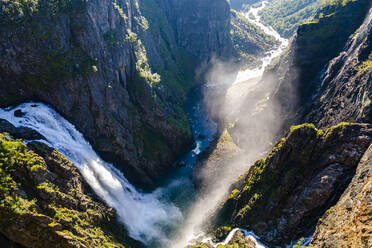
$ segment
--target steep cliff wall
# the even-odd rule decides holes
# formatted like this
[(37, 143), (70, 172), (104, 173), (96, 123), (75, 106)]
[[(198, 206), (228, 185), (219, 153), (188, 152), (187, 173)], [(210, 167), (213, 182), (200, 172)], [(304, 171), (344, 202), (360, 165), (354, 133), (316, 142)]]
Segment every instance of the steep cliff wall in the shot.
[(32, 1), (16, 0), (18, 1), (1, 1), (0, 55), (1, 59), (0, 65), (1, 107), (12, 105), (25, 101), (42, 101), (51, 105), (80, 129), (95, 148), (105, 159), (115, 162), (132, 182), (145, 186), (149, 186), (170, 167), (172, 162), (191, 141), (190, 127), (181, 106), (188, 89), (193, 85), (195, 67), (209, 60), (214, 54), (220, 55), (231, 47), (227, 31), (229, 24), (229, 5), (225, 0), (213, 1), (157, 1), (147, 0), (139, 2), (135, 0), (116, 1), (112, 0), (86, 0)]
[(316, 90), (322, 71), (329, 61), (338, 55), (343, 49), (349, 38), (360, 26), (363, 22), (370, 7), (370, 2), (365, 0), (347, 2), (336, 1), (328, 5), (322, 7), (311, 21), (310, 21), (299, 26), (297, 33), (290, 46), (289, 50), (273, 68), (267, 71), (266, 75), (269, 80), (271, 72), (274, 75), (280, 74), (278, 82), (279, 86), (274, 96), (279, 100), (287, 112), (296, 112), (299, 107), (309, 102), (314, 94)]
[(330, 61), (321, 79), (316, 92), (313, 97), (311, 105), (304, 110), (305, 116), (303, 119), (308, 122), (316, 123), (320, 127), (328, 127), (342, 121), (348, 121), (372, 123), (372, 105), (371, 101), (372, 97), (372, 8), (363, 24), (359, 27), (348, 41), (343, 51), (337, 57)]
[(336, 203), (353, 176), (360, 160), (372, 141), (372, 125), (343, 123), (324, 131), (318, 130), (312, 125), (305, 125), (293, 127), (287, 137), (283, 138), (272, 151), (269, 156), (256, 162), (231, 188), (231, 193), (226, 200), (220, 207), (213, 219), (217, 227), (227, 226), (244, 228), (248, 230), (252, 230), (270, 245), (285, 245), (298, 238), (310, 235), (319, 217), (331, 206)]
[(318, 222), (315, 233), (309, 246), (310, 247), (371, 247), (372, 243), (372, 234), (370, 230), (372, 223), (372, 208), (371, 204), (372, 190), (372, 144), (367, 150), (361, 160), (356, 170), (356, 174), (348, 187), (341, 197), (337, 204), (326, 211), (326, 212)]

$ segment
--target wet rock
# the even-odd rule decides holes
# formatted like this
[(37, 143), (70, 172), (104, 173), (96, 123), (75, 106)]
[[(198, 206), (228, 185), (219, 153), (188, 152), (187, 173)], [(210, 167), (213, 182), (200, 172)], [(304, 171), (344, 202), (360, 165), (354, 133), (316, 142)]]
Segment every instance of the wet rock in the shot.
[(24, 127), (16, 127), (12, 124), (6, 120), (2, 119), (0, 119), (0, 132), (7, 132), (14, 136), (16, 138), (28, 140), (46, 140), (44, 139), (46, 138), (36, 131), (30, 128)]
[(22, 117), (26, 114), (19, 109), (14, 111), (14, 116), (17, 117)]

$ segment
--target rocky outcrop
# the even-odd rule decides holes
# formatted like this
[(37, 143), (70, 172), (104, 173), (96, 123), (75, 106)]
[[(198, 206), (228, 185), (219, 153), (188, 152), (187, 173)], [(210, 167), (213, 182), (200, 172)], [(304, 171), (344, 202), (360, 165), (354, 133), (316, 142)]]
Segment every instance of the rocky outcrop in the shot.
[(371, 101), (372, 97), (372, 8), (364, 22), (348, 41), (346, 47), (337, 57), (330, 61), (328, 66), (322, 76), (320, 85), (318, 86), (317, 93), (313, 98), (313, 102), (309, 108), (310, 110), (303, 119), (308, 122), (312, 122), (323, 128), (328, 127), (342, 121), (348, 121), (372, 123), (372, 105)]
[(182, 1), (93, 0), (89, 1), (78, 0), (32, 1), (29, 5), (23, 0), (16, 1), (0, 1), (2, 11), (0, 17), (1, 27), (0, 34), (0, 103), (2, 107), (26, 101), (41, 101), (49, 104), (70, 121), (79, 129), (103, 158), (115, 163), (124, 173), (130, 181), (144, 187), (151, 187), (155, 181), (169, 169), (172, 163), (185, 149), (191, 142), (191, 132), (186, 116), (180, 107), (187, 92), (194, 85), (195, 68), (215, 55), (220, 55), (232, 48), (228, 34), (230, 19), (229, 5), (226, 0)]
[(42, 143), (33, 142), (26, 145), (20, 141), (16, 141), (8, 133), (0, 133), (0, 221), (1, 245), (11, 245), (11, 247), (99, 247), (143, 247), (140, 243), (132, 240), (126, 236), (125, 231), (117, 222), (115, 211), (104, 204), (96, 197), (73, 164), (57, 151)]
[(367, 248), (372, 246), (372, 217), (372, 162), (372, 145), (367, 149), (358, 166), (354, 177), (346, 190), (341, 197), (337, 204), (328, 209), (318, 222), (316, 229), (309, 247), (363, 247)]
[(232, 164), (240, 158), (242, 154), (242, 150), (238, 148), (227, 131), (228, 130), (224, 130), (219, 136), (219, 138), (214, 142), (202, 153), (197, 162), (193, 168), (192, 176), (194, 183), (199, 190), (200, 191), (209, 192), (209, 188), (212, 182), (214, 188), (218, 185), (226, 183), (221, 179), (218, 183), (215, 179), (221, 176), (226, 174), (227, 166)]
[(0, 119), (0, 133), (5, 132), (6, 132), (10, 133), (13, 137), (18, 139), (35, 140), (45, 140), (45, 136), (44, 138), (41, 134), (30, 128), (24, 127), (16, 127), (6, 120), (2, 119)]
[(320, 9), (312, 20), (303, 24), (298, 28), (296, 36), (292, 44), (292, 50), (290, 55), (293, 59), (282, 81), (281, 80), (283, 89), (279, 89), (277, 95), (286, 108), (293, 104), (293, 100), (286, 90), (292, 88), (294, 89), (289, 93), (297, 92), (297, 99), (299, 106), (310, 100), (315, 91), (317, 78), (326, 64), (340, 53), (344, 47), (350, 35), (354, 33), (363, 22), (370, 7), (370, 1), (363, 0), (357, 1), (348, 1), (343, 5), (341, 1), (327, 5)]
[(353, 177), (359, 161), (372, 141), (372, 126), (365, 124), (353, 124), (343, 123), (324, 131), (318, 130), (312, 125), (307, 124), (293, 127), (288, 135), (278, 143), (269, 156), (256, 162), (232, 187), (230, 195), (220, 207), (212, 222), (216, 227), (227, 226), (244, 228), (252, 230), (266, 242), (272, 245), (284, 245), (297, 238), (306, 237), (312, 232), (318, 218), (331, 206), (335, 204)]

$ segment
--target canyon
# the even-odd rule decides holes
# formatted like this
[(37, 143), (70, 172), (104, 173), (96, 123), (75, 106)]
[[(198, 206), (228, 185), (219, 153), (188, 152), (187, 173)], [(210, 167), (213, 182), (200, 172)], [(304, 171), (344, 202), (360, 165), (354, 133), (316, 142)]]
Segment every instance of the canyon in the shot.
[[(302, 1), (295, 3), (291, 0), (282, 1), (170, 0), (56, 0), (1, 0), (0, 24), (0, 175), (0, 244), (5, 247), (155, 247), (163, 248), (204, 247), (368, 247), (372, 244), (371, 221), (371, 180), (372, 106), (371, 102), (372, 66), (372, 9), (369, 0)], [(269, 13), (279, 18), (274, 26)]]

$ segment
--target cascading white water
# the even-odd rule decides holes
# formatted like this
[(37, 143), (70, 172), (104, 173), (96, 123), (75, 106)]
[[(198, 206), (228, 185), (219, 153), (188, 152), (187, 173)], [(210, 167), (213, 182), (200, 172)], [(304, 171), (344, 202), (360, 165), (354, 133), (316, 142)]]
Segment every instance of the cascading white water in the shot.
[(239, 71), (236, 79), (234, 84), (237, 84), (246, 81), (250, 79), (257, 78), (261, 77), (264, 72), (265, 68), (271, 63), (273, 59), (280, 55), (283, 51), (288, 45), (288, 40), (280, 36), (280, 34), (271, 27), (268, 27), (261, 23), (259, 13), (268, 3), (267, 1), (263, 1), (261, 6), (256, 8), (251, 7), (249, 11), (244, 14), (246, 18), (247, 18), (254, 24), (259, 27), (268, 35), (272, 36), (281, 43), (280, 44), (277, 49), (270, 51), (262, 60), (262, 65), (256, 68)]
[[(155, 241), (163, 243), (167, 242), (167, 234), (164, 230), (165, 227), (171, 227), (181, 221), (182, 215), (178, 208), (169, 203), (161, 201), (162, 191), (158, 190), (151, 194), (148, 194), (137, 191), (135, 187), (130, 184), (120, 171), (114, 168), (111, 164), (104, 161), (98, 156), (83, 136), (74, 126), (45, 104), (39, 103), (26, 103), (14, 108), (0, 109), (0, 117), (7, 120), (17, 127), (23, 126), (31, 128), (37, 131), (47, 139), (46, 143), (56, 149), (72, 161), (92, 188), (107, 204), (115, 209), (120, 219), (127, 228), (130, 236), (145, 243), (150, 243)], [(14, 111), (19, 109), (26, 114), (22, 117), (14, 117)]]

